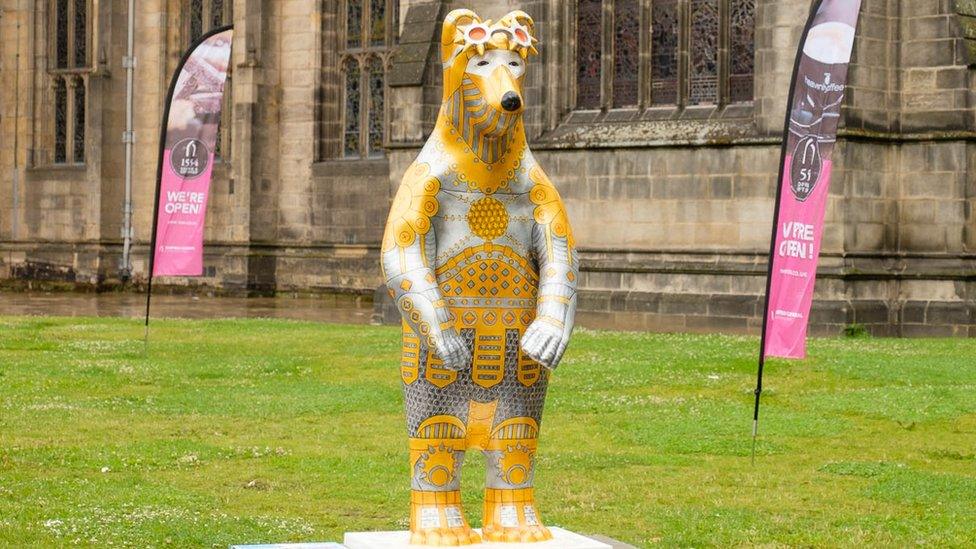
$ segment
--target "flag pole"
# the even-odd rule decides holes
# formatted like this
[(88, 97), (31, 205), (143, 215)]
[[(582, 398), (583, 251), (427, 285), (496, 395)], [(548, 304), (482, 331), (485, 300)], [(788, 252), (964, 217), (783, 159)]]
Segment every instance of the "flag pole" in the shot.
[(150, 245), (146, 303), (144, 325), (144, 348), (148, 350), (150, 311), (158, 227), (159, 207), (161, 191), (164, 158), (170, 113), (174, 93), (181, 74), (186, 63), (199, 46), (213, 36), (232, 29), (234, 25), (227, 25), (215, 28), (203, 34), (187, 48), (176, 67), (166, 96), (163, 117), (160, 132), (155, 192), (154, 199)]
[(780, 214), (780, 206), (782, 197), (783, 181), (785, 174), (791, 118), (791, 109), (797, 85), (800, 66), (806, 41), (813, 22), (824, 0), (816, 0), (812, 6), (798, 44), (787, 101), (779, 171), (776, 183), (775, 201), (767, 269), (765, 290), (756, 387), (754, 391), (754, 406), (752, 430), (752, 440), (751, 461), (754, 466), (759, 422), (760, 399), (762, 391), (762, 382), (766, 356), (766, 342), (769, 312), (769, 308), (776, 239)]

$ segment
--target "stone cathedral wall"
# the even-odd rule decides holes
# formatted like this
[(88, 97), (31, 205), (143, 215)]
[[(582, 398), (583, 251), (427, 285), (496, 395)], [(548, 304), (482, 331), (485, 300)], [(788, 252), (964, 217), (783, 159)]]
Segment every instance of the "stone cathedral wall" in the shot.
[[(369, 299), (379, 285), (378, 249), (389, 201), (431, 127), (439, 104), (438, 20), (453, 7), (467, 6), (492, 19), (519, 7), (535, 17), (543, 44), (528, 73), (526, 123), (532, 148), (565, 199), (582, 253), (582, 318), (591, 326), (668, 330), (754, 332), (758, 325), (785, 106), (796, 43), (809, 3), (802, 0), (757, 0), (755, 101), (727, 108), (648, 109), (631, 113), (573, 111), (569, 80), (575, 35), (567, 4), (560, 0), (400, 0), (402, 32), (387, 73), (385, 155), (361, 160), (332, 159), (321, 151), (335, 133), (334, 115), (341, 85), (335, 48), (339, 21), (336, 0), (234, 1), (235, 34), (228, 149), (217, 166), (209, 205), (205, 277), (161, 279), (164, 289), (242, 294), (348, 293)], [(976, 5), (966, 0), (865, 0), (828, 207), (823, 254), (812, 319), (815, 333), (835, 334), (854, 322), (883, 335), (976, 335), (976, 82), (971, 64), (976, 58)], [(0, 23), (0, 275), (6, 285), (39, 284), (101, 288), (119, 288), (122, 212), (125, 1), (99, 1), (88, 87), (87, 156), (84, 166), (57, 166), (50, 164), (49, 85), (44, 67), (45, 13), (4, 3)], [(126, 286), (144, 284), (160, 120), (167, 81), (185, 44), (180, 0), (139, 0), (133, 277)]]

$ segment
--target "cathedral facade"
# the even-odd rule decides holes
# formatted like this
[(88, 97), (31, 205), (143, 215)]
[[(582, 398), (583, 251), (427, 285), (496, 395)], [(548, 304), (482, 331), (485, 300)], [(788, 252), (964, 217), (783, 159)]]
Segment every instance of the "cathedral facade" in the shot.
[[(0, 0), (0, 286), (141, 287), (146, 279), (160, 125), (168, 82), (186, 46), (213, 27), (234, 24), (234, 46), (207, 217), (204, 277), (159, 279), (159, 285), (235, 294), (345, 293), (371, 298), (382, 283), (379, 262), (384, 222), (399, 181), (432, 130), (440, 106), (439, 23), (450, 9), (466, 6), (491, 19), (521, 8), (533, 17), (541, 44), (526, 73), (524, 122), (529, 144), (566, 202), (580, 256), (579, 309), (587, 325), (673, 331), (756, 331), (761, 311), (783, 123), (796, 46), (811, 3), (807, 0), (144, 0), (136, 2), (134, 56), (127, 60), (127, 0)], [(837, 149), (812, 324), (815, 333), (836, 333), (855, 323), (881, 335), (976, 335), (976, 3), (971, 0), (864, 0)], [(126, 133), (126, 66), (134, 63), (133, 133)], [(134, 139), (131, 204), (125, 200), (125, 142)]]

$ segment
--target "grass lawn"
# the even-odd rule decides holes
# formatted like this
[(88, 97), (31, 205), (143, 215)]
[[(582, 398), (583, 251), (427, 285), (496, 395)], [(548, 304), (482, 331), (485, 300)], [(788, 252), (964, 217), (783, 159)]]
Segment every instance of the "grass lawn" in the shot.
[[(244, 542), (340, 540), (346, 530), (402, 529), (407, 526), (406, 438), (397, 368), (398, 332), (396, 328), (329, 325), (275, 320), (155, 321), (148, 358), (143, 351), (141, 324), (133, 319), (0, 318), (0, 546), (44, 545), (219, 546)], [(756, 466), (749, 464), (751, 413), (757, 340), (745, 337), (579, 332), (551, 384), (539, 454), (538, 493), (546, 521), (581, 532), (600, 533), (640, 546), (966, 546), (976, 541), (976, 340), (829, 339), (812, 341), (808, 361), (770, 361)], [(472, 453), (465, 468), (465, 499), (469, 518), (479, 525), (483, 460)]]

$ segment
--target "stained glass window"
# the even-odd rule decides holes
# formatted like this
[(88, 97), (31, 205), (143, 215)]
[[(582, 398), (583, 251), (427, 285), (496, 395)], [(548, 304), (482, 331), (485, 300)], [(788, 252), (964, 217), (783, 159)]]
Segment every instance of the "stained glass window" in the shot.
[(718, 103), (718, 50), (719, 28), (719, 11), (718, 0), (691, 0), (691, 44), (689, 75), (689, 98), (688, 103), (692, 105)]
[[(338, 67), (341, 71), (341, 78), (325, 77), (343, 86), (342, 100), (335, 105), (327, 105), (322, 110), (324, 116), (340, 119), (342, 124), (322, 123), (324, 155), (329, 158), (360, 158), (382, 156), (385, 127), (385, 87), (386, 65), (399, 32), (399, 0), (346, 0), (339, 3), (336, 13), (345, 15), (346, 38), (339, 43), (346, 46), (339, 53)], [(341, 146), (333, 145), (337, 131), (341, 127)], [(326, 68), (327, 76), (334, 69)], [(341, 116), (332, 117), (334, 112)], [(327, 98), (331, 93), (326, 89)]]
[[(233, 0), (186, 0), (185, 9), (187, 36), (188, 45), (196, 42), (205, 34), (215, 29), (231, 23)], [(233, 102), (231, 96), (231, 74), (232, 68), (229, 68), (224, 87), (224, 99), (221, 114), (221, 119), (218, 125), (218, 133), (214, 151), (215, 157), (227, 160), (227, 153), (231, 150), (230, 143), (230, 121), (232, 117)]]
[[(757, 0), (578, 0), (576, 16), (576, 107), (582, 109), (631, 108), (643, 105), (719, 105), (751, 101), (754, 93), (754, 47)], [(604, 25), (606, 16), (612, 16), (612, 24)]]
[(204, 31), (204, 12), (203, 0), (190, 0), (189, 7), (189, 42), (193, 43), (203, 35)]
[(55, 120), (54, 159), (54, 163), (63, 163), (67, 162), (67, 106), (68, 100), (66, 84), (63, 78), (58, 77), (55, 82), (54, 89), (54, 122)]
[(370, 100), (368, 121), (369, 145), (370, 152), (375, 154), (381, 151), (383, 145), (384, 123), (384, 69), (382, 60), (376, 57), (371, 57), (369, 64), (369, 86)]
[(226, 24), (224, 16), (225, 7), (224, 6), (224, 0), (211, 0), (210, 27), (211, 29), (220, 27)]
[(399, 44), (400, 24), (400, 4), (399, 0), (393, 0), (393, 4), (392, 31), (394, 39), (393, 42), (395, 44)]
[(372, 0), (370, 4), (371, 8), (370, 25), (370, 42), (371, 46), (381, 46), (385, 44), (386, 34), (386, 0)]
[(730, 7), (730, 57), (729, 86), (730, 102), (752, 101), (754, 94), (754, 51), (756, 0), (731, 0)]
[(345, 76), (345, 122), (343, 146), (344, 155), (348, 157), (360, 156), (360, 113), (361, 95), (360, 91), (361, 79), (359, 64), (355, 58), (348, 58), (344, 66)]
[(602, 0), (580, 0), (577, 9), (577, 107), (584, 109), (600, 108), (601, 104), (602, 74), (602, 11)]
[(74, 0), (74, 33), (73, 37), (74, 67), (84, 67), (87, 63), (87, 4), (88, 0)]
[(75, 84), (73, 91), (73, 162), (83, 162), (85, 157), (85, 140), (86, 98), (85, 84), (83, 80), (79, 79)]
[(45, 102), (44, 106), (53, 120), (52, 137), (53, 152), (50, 157), (54, 163), (85, 162), (86, 92), (86, 71), (89, 67), (89, 0), (57, 0), (53, 3), (50, 22), (52, 34), (51, 58), (49, 66), (53, 99)]
[(640, 45), (640, 0), (614, 0), (614, 68), (613, 91), (613, 104), (614, 108), (638, 106), (639, 101), (639, 67)]
[(188, 0), (186, 11), (187, 23), (187, 34), (188, 44), (194, 43), (204, 34), (214, 29), (229, 24), (232, 19), (231, 14), (233, 2), (229, 0)]
[(657, 105), (674, 104), (678, 103), (679, 55), (679, 15), (678, 0), (655, 0), (652, 5), (651, 22), (652, 39), (651, 44), (651, 103)]
[(56, 38), (56, 68), (68, 68), (68, 60), (69, 56), (68, 47), (69, 34), (68, 29), (68, 0), (58, 0), (56, 3), (56, 26), (54, 30)]
[(358, 48), (361, 44), (362, 40), (362, 0), (347, 0), (346, 5), (347, 36), (346, 40), (348, 48)]

